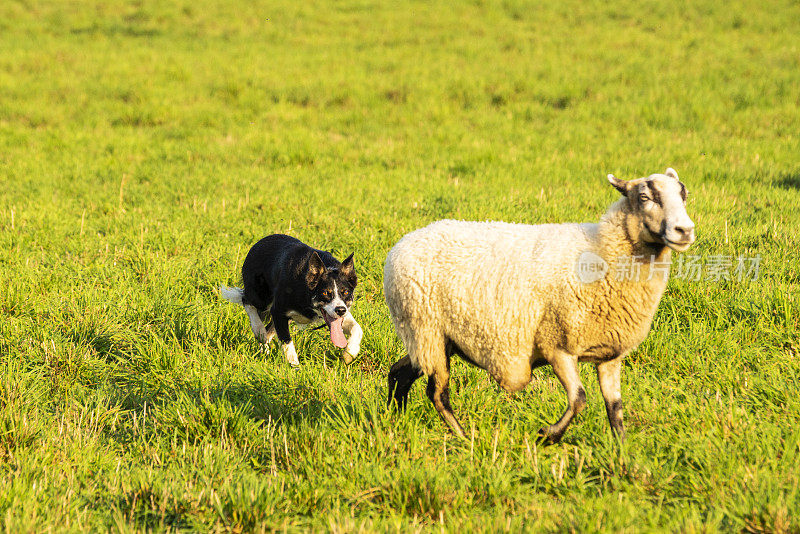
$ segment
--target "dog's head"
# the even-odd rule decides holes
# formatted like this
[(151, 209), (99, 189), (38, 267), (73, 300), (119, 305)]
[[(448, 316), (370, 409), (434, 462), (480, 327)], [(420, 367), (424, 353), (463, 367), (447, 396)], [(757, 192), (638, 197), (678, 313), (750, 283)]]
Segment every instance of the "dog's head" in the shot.
[(310, 259), (306, 282), (311, 295), (311, 302), (316, 312), (329, 324), (346, 314), (352, 304), (354, 290), (357, 283), (357, 277), (354, 266), (353, 253), (349, 256), (337, 267), (327, 268), (317, 253), (313, 252)]

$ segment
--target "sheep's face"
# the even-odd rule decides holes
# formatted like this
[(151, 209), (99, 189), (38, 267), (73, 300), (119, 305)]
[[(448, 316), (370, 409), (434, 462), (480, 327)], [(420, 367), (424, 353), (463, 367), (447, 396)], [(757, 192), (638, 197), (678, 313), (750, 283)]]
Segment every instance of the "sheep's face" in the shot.
[(608, 176), (609, 182), (627, 198), (630, 207), (641, 219), (642, 238), (645, 242), (663, 244), (678, 252), (686, 251), (695, 240), (694, 224), (687, 214), (685, 205), (687, 196), (686, 187), (681, 183), (675, 170), (668, 168), (664, 174), (654, 174), (647, 177), (629, 181), (617, 179), (612, 175)]

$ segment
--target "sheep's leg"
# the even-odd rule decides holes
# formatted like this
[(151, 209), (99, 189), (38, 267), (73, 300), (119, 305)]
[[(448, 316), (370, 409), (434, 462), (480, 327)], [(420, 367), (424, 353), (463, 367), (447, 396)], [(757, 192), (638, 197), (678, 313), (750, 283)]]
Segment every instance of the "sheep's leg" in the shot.
[(429, 378), (426, 390), (427, 395), (444, 421), (459, 438), (466, 439), (465, 432), (453, 413), (449, 400), (449, 373), (436, 372), (432, 375)]
[(540, 430), (539, 435), (551, 443), (557, 443), (561, 438), (572, 420), (584, 407), (586, 403), (586, 395), (579, 376), (577, 364), (577, 358), (567, 353), (560, 352), (548, 359), (556, 375), (567, 393), (568, 401), (568, 408), (557, 422)]
[(409, 391), (414, 382), (422, 376), (422, 372), (414, 367), (411, 362), (410, 357), (406, 356), (395, 363), (391, 368), (388, 377), (389, 390), (388, 403), (390, 406), (393, 400), (396, 402), (397, 406), (401, 410), (405, 408)]
[(621, 440), (624, 440), (625, 433), (623, 425), (623, 415), (621, 395), (620, 381), (622, 357), (617, 357), (616, 359), (600, 363), (596, 366), (599, 384), (605, 403), (609, 422), (611, 427), (617, 434)]

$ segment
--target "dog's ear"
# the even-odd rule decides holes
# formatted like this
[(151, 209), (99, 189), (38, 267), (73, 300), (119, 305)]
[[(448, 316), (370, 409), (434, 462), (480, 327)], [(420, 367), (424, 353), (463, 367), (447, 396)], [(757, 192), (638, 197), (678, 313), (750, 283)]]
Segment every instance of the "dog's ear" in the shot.
[(315, 250), (310, 257), (308, 269), (306, 276), (306, 283), (310, 289), (314, 289), (322, 276), (327, 270), (318, 254)]
[(354, 262), (354, 257), (351, 253), (342, 263), (341, 272), (344, 277), (354, 286), (356, 285), (357, 281), (357, 276), (355, 271)]

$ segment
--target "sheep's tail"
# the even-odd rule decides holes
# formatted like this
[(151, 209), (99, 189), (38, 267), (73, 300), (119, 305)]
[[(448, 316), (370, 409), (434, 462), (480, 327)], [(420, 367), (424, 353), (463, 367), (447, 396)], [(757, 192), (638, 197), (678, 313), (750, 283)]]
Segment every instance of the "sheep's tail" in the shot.
[(220, 286), (220, 296), (224, 299), (235, 304), (243, 305), (243, 300), (244, 290), (240, 288)]

